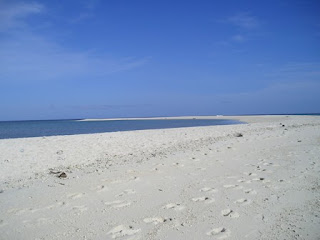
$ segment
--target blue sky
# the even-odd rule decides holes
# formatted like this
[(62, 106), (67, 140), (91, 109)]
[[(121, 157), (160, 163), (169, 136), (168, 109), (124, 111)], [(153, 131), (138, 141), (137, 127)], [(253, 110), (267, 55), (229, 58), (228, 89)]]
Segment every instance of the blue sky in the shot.
[(320, 112), (320, 5), (319, 1), (297, 0), (257, 1), (165, 1), (94, 0), (58, 1), (30, 1), (0, 0), (0, 120), (87, 118), (163, 116), (192, 115), (293, 113), (305, 113)]

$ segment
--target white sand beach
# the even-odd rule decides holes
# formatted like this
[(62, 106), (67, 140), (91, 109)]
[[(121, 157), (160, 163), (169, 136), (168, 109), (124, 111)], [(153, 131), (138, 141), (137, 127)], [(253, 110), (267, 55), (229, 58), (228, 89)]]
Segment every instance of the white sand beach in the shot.
[(133, 239), (255, 239), (320, 239), (320, 116), (243, 116), (227, 117), (220, 116), (212, 118), (238, 119), (249, 124), (122, 132), (0, 140), (0, 239)]

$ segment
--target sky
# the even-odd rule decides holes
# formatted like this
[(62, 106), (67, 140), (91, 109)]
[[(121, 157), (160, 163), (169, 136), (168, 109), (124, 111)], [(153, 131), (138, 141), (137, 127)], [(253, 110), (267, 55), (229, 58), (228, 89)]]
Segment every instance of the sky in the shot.
[(40, 0), (30, 1), (0, 0), (0, 121), (14, 120), (95, 118), (206, 115), (273, 114), (306, 113), (320, 113), (320, 4), (318, 0), (279, 0), (275, 1), (217, 0), (136, 1), (128, 0), (76, 0), (62, 1)]

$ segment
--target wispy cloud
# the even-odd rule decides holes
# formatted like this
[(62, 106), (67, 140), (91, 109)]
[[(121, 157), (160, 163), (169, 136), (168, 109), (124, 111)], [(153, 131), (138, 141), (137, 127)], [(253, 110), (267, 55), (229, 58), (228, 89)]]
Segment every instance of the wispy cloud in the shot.
[(72, 109), (83, 110), (104, 110), (121, 109), (129, 109), (143, 107), (148, 107), (153, 105), (151, 104), (98, 104), (94, 105), (76, 105), (70, 106), (68, 107)]
[[(262, 88), (253, 91), (241, 92), (243, 93), (221, 95), (217, 97), (225, 100), (233, 101), (233, 108), (238, 107), (239, 113), (248, 112), (245, 106), (250, 104), (251, 108), (250, 113), (306, 113), (319, 112), (320, 110), (318, 102), (320, 101), (319, 88), (320, 90), (320, 62), (298, 62), (294, 63), (288, 63), (273, 70), (273, 74), (268, 74), (269, 84)], [(264, 112), (260, 111), (264, 108)]]
[(315, 72), (319, 73), (320, 71), (320, 63), (318, 62), (296, 62), (294, 63), (289, 63), (282, 67), (281, 70), (283, 72), (288, 72), (292, 73), (301, 72)]
[(38, 3), (32, 2), (34, 3), (22, 3), (24, 2), (16, 3), (10, 3), (5, 1), (1, 1), (0, 4), (0, 31), (6, 31), (10, 29), (15, 28), (22, 26), (26, 26), (24, 20), (29, 16), (36, 14), (42, 13), (45, 9), (44, 6)]
[(226, 17), (218, 22), (222, 23), (232, 29), (233, 33), (232, 35), (221, 41), (224, 45), (228, 46), (239, 43), (243, 43), (251, 39), (254, 32), (258, 31), (260, 29), (261, 25), (261, 21), (256, 17), (246, 12), (241, 12), (235, 14), (231, 16)]
[(288, 113), (308, 113), (319, 112), (320, 109), (318, 103), (320, 100), (320, 96), (317, 91), (320, 87), (320, 82), (316, 81), (311, 81), (299, 80), (290, 82), (282, 81), (277, 82), (258, 90), (238, 93), (217, 95), (213, 96), (209, 101), (212, 103), (216, 103), (216, 110), (224, 114), (262, 114), (279, 113), (283, 114)]
[(90, 11), (86, 11), (88, 12), (83, 12), (72, 18), (71, 17), (70, 23), (78, 23), (91, 18), (95, 15)]
[(100, 1), (101, 0), (85, 0), (83, 1), (82, 2), (82, 3), (86, 9), (90, 10), (94, 10), (98, 5)]
[(237, 27), (242, 29), (251, 30), (259, 27), (260, 25), (260, 24), (257, 18), (253, 16), (248, 13), (244, 12), (240, 13), (238, 13), (232, 16), (229, 17), (224, 21), (231, 24)]
[(232, 37), (231, 39), (236, 42), (242, 42), (246, 40), (247, 39), (244, 35), (240, 34), (237, 34), (233, 36)]
[(0, 51), (0, 65), (2, 66), (0, 70), (0, 77), (3, 79), (10, 79), (10, 81), (41, 81), (60, 79), (69, 79), (90, 77), (91, 78), (99, 78), (104, 77), (109, 74), (129, 70), (146, 64), (151, 59), (147, 57), (140, 58), (128, 57), (118, 58), (105, 56), (92, 51), (73, 52), (38, 36), (22, 34), (24, 36), (16, 36), (15, 41), (1, 42)]
[(100, 1), (98, 0), (85, 0), (87, 1), (83, 1), (79, 4), (82, 6), (82, 11), (79, 12), (76, 16), (72, 17), (71, 18), (70, 23), (74, 24), (79, 23), (85, 20), (87, 20), (94, 17), (94, 12), (98, 6), (98, 5)]
[(0, 28), (4, 37), (0, 39), (0, 80), (10, 82), (33, 81), (57, 81), (69, 79), (86, 78), (90, 79), (95, 78), (104, 78), (108, 75), (113, 73), (127, 71), (141, 66), (150, 61), (150, 57), (141, 57), (113, 56), (109, 54), (100, 54), (98, 50), (94, 51), (90, 50), (81, 50), (75, 51), (67, 48), (42, 34), (30, 30), (26, 18), (30, 18), (34, 15), (44, 12), (45, 7), (35, 2), (31, 3), (17, 3), (15, 4), (1, 3), (0, 18)]
[(273, 70), (269, 75), (273, 77), (281, 78), (290, 80), (295, 79), (316, 80), (320, 81), (320, 62), (294, 62), (296, 63), (291, 62), (293, 63), (288, 63), (284, 65), (279, 68)]

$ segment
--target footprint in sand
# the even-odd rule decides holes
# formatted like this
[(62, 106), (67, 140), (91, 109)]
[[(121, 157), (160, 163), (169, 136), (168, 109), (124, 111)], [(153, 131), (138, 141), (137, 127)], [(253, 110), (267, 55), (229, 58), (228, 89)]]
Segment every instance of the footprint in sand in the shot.
[(115, 196), (118, 197), (125, 195), (132, 194), (136, 193), (135, 190), (131, 189), (126, 189), (128, 190), (125, 190), (119, 194)]
[(106, 182), (112, 184), (118, 184), (124, 182), (122, 180), (116, 179), (117, 180), (111, 179), (113, 180), (109, 179), (101, 179), (102, 182)]
[(251, 166), (249, 167), (253, 166), (254, 167), (256, 165), (252, 164), (245, 164), (245, 166)]
[(25, 226), (31, 227), (45, 225), (43, 224), (48, 224), (49, 218), (36, 218), (38, 219), (29, 220), (25, 220), (21, 221), (23, 222)]
[(241, 183), (246, 181), (244, 179), (240, 179), (236, 181), (240, 183)]
[(184, 167), (184, 165), (179, 163), (180, 162), (177, 162), (172, 164), (174, 166)]
[(274, 164), (272, 163), (263, 163), (264, 166), (272, 166)]
[(261, 181), (266, 183), (271, 181), (269, 180), (265, 180), (265, 178), (263, 177), (259, 177), (261, 178), (253, 178), (252, 181)]
[(139, 181), (142, 179), (140, 177), (134, 176), (130, 178), (129, 181), (129, 182), (134, 181)]
[(159, 217), (155, 217), (151, 218), (146, 218), (142, 220), (146, 223), (154, 223), (152, 224), (156, 225), (160, 223), (162, 223), (166, 221), (166, 219)]
[(75, 199), (80, 198), (85, 194), (83, 193), (75, 193), (73, 194), (69, 194), (68, 193), (67, 198), (71, 199)]
[(227, 179), (233, 179), (237, 178), (237, 176), (228, 176)]
[(88, 210), (88, 208), (84, 205), (80, 206), (75, 206), (72, 208), (78, 215)]
[(219, 228), (211, 229), (213, 230), (207, 232), (206, 234), (209, 236), (215, 236), (217, 240), (218, 239), (224, 239), (228, 238), (231, 234), (231, 231), (223, 227), (217, 227)]
[(198, 167), (200, 168), (195, 168), (200, 171), (205, 171), (206, 169), (207, 168)]
[(234, 210), (229, 209), (225, 209), (221, 211), (221, 215), (225, 217), (236, 218), (240, 217), (239, 216), (239, 215), (238, 213), (233, 211)]
[(281, 198), (279, 196), (272, 194), (274, 195), (271, 195), (268, 197), (264, 199), (264, 201), (268, 201), (275, 202), (279, 200)]
[(256, 214), (258, 215), (254, 216), (254, 219), (258, 221), (267, 221), (267, 220), (263, 214)]
[(61, 202), (57, 202), (53, 204), (46, 206), (38, 208), (30, 208), (28, 209), (30, 213), (35, 213), (41, 211), (51, 210), (57, 207), (62, 207), (62, 206), (66, 207), (70, 205), (70, 204), (63, 201)]
[(116, 238), (128, 236), (132, 236), (132, 235), (136, 234), (142, 230), (140, 229), (135, 229), (131, 226), (125, 227), (127, 226), (121, 225), (119, 225), (111, 230), (106, 234), (110, 235), (114, 239)]
[(229, 189), (243, 189), (243, 186), (237, 185), (225, 185), (222, 187)]
[(213, 188), (207, 187), (203, 187), (205, 188), (202, 188), (198, 191), (203, 192), (217, 192), (218, 190)]
[(250, 173), (252, 172), (247, 173), (249, 172), (245, 172), (242, 174), (249, 176), (257, 176), (257, 174), (255, 173)]
[(244, 198), (243, 198), (236, 200), (234, 203), (242, 205), (246, 205), (251, 204), (252, 200)]
[(245, 188), (244, 193), (248, 194), (252, 194), (253, 195), (257, 194), (257, 191), (256, 191), (252, 189), (246, 189)]
[(97, 192), (98, 193), (103, 192), (108, 190), (108, 188), (103, 185), (101, 185), (97, 186), (97, 187), (92, 189), (92, 190)]
[(185, 207), (183, 206), (179, 203), (170, 203), (166, 205), (162, 208), (167, 209), (172, 209), (178, 211), (180, 211), (184, 209)]
[(116, 200), (116, 201), (109, 202), (105, 202), (105, 205), (110, 206), (113, 208), (117, 209), (120, 208), (126, 207), (131, 205), (131, 202), (124, 201), (120, 200)]
[(4, 220), (0, 220), (0, 227), (6, 226), (7, 224)]
[(24, 213), (28, 210), (26, 209), (21, 209), (14, 208), (10, 209), (6, 212), (8, 213), (16, 215), (19, 215)]
[(266, 169), (258, 168), (260, 169), (256, 169), (257, 171), (266, 172), (268, 170)]
[(213, 203), (215, 200), (211, 198), (203, 196), (201, 197), (192, 198), (192, 201), (197, 202), (198, 202)]
[(45, 224), (48, 222), (49, 218), (39, 218), (37, 219), (36, 219), (35, 223), (37, 223), (35, 224), (39, 226)]

